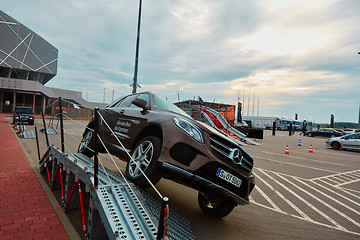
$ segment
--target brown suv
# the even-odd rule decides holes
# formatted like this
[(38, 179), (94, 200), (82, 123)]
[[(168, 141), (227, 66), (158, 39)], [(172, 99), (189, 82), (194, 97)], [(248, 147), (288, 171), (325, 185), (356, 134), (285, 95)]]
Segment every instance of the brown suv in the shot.
[[(149, 185), (137, 167), (138, 165), (155, 185), (162, 177), (170, 179), (193, 188), (199, 190), (198, 201), (200, 208), (209, 215), (217, 217), (223, 217), (229, 214), (237, 204), (249, 204), (249, 195), (255, 185), (255, 178), (252, 172), (253, 160), (238, 144), (228, 137), (211, 127), (193, 119), (179, 108), (167, 101), (150, 92), (144, 92), (126, 96), (115, 101), (99, 111), (112, 130), (113, 134), (103, 121), (100, 121), (99, 134), (107, 149), (113, 154), (127, 161), (126, 174), (128, 179), (139, 185), (145, 187)], [(92, 119), (84, 133), (78, 151), (90, 157), (94, 154), (92, 150), (94, 143), (94, 119)], [(122, 148), (114, 136), (114, 134), (118, 137), (126, 149)], [(126, 151), (131, 155), (134, 161), (130, 161)]]

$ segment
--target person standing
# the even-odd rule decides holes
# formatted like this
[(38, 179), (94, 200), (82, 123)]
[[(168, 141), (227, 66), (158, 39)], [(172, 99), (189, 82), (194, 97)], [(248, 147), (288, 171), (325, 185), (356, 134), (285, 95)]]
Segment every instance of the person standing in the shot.
[(302, 129), (302, 132), (298, 135), (302, 135), (302, 133), (304, 137), (307, 130), (306, 125), (304, 122)]

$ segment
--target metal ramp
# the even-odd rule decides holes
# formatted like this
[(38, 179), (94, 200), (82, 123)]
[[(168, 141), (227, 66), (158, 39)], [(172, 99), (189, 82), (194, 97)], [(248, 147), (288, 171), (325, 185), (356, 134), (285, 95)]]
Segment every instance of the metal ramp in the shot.
[(33, 131), (23, 131), (19, 133), (18, 136), (24, 138), (35, 139), (35, 136)]
[(27, 130), (26, 129), (25, 125), (15, 125), (14, 124), (13, 129), (18, 131), (15, 133), (19, 136), (17, 137), (25, 138), (34, 139), (35, 137), (35, 135), (33, 131)]
[(253, 145), (259, 146), (262, 144), (260, 144), (255, 141), (248, 138), (246, 138), (243, 140), (247, 143), (249, 143)]
[[(71, 197), (75, 183), (79, 180), (79, 192), (81, 192), (80, 181), (86, 185), (85, 191), (89, 193), (89, 213), (84, 230), (88, 239), (177, 239), (191, 240), (194, 239), (189, 221), (173, 211), (169, 211), (167, 230), (169, 235), (165, 238), (159, 238), (158, 233), (158, 229), (162, 204), (160, 200), (156, 199), (142, 189), (124, 179), (121, 175), (110, 170), (104, 167), (99, 167), (98, 172), (98, 187), (94, 185), (94, 161), (82, 154), (64, 154), (54, 146), (50, 146), (39, 163), (39, 168), (41, 172), (47, 172), (49, 183), (52, 188), (64, 184), (64, 192), (63, 203), (68, 202)], [(58, 166), (60, 166), (60, 179), (56, 177), (58, 170)], [(62, 178), (62, 171), (65, 172), (65, 179)]]
[[(52, 127), (48, 127), (47, 126), (46, 131), (48, 135), (56, 135), (57, 133), (57, 131), (54, 127), (50, 126)], [(44, 128), (39, 131), (44, 132), (45, 132), (45, 128)]]

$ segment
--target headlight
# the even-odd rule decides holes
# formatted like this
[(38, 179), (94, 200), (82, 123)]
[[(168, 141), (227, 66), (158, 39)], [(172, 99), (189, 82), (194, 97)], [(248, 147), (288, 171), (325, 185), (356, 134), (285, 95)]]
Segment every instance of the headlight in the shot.
[(201, 129), (188, 121), (181, 118), (176, 118), (173, 118), (173, 120), (175, 124), (176, 125), (183, 130), (197, 141), (201, 143), (204, 143), (203, 134)]

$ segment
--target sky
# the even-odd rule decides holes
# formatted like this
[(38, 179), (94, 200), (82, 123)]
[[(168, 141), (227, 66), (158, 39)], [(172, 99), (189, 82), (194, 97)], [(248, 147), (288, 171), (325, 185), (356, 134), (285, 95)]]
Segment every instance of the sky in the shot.
[[(243, 103), (243, 115), (293, 118), (296, 112), (300, 119), (324, 123), (330, 122), (330, 115), (334, 114), (336, 122), (358, 122), (360, 101), (360, 24), (360, 0), (259, 0), (255, 1), (241, 0), (142, 0), (142, 6), (138, 79), (139, 91), (151, 91), (173, 102), (201, 97), (204, 101), (231, 104)], [(117, 98), (131, 93), (134, 71), (139, 1), (129, 0), (55, 0), (51, 1), (41, 0), (0, 0), (1, 10), (34, 31), (59, 50), (57, 75), (45, 86), (80, 91), (84, 99), (94, 102), (104, 102), (108, 103)]]

